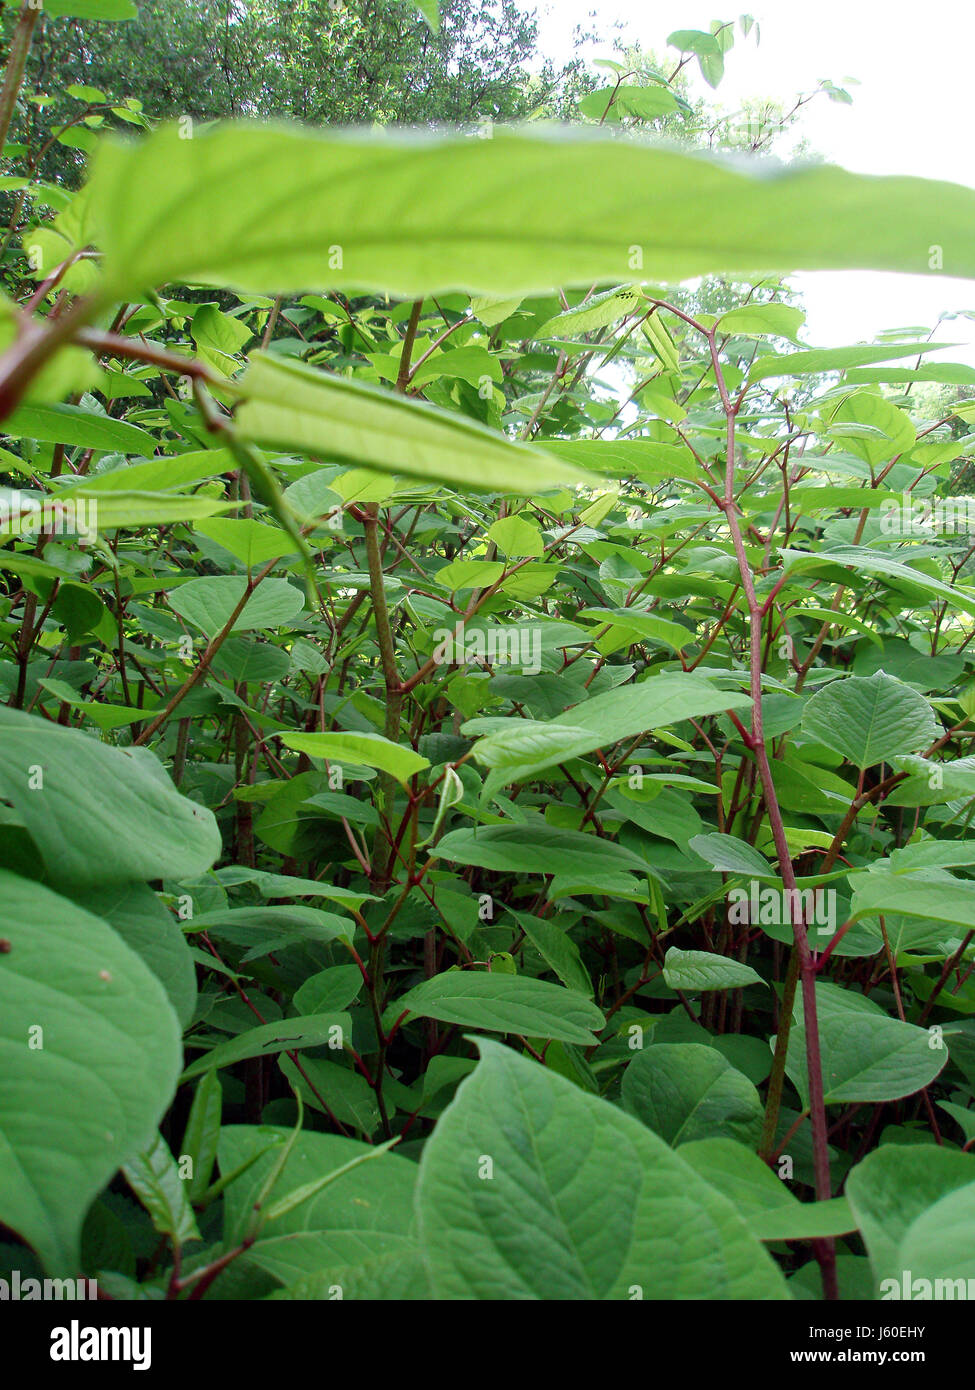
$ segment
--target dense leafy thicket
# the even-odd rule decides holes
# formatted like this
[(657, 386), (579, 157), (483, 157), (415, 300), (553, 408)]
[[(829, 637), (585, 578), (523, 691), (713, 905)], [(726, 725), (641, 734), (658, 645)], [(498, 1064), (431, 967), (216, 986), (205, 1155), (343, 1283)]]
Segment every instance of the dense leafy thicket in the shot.
[[(975, 1116), (973, 648), (975, 505), (963, 492), (975, 440), (975, 369), (946, 360), (926, 328), (856, 345), (809, 345), (785, 271), (857, 266), (975, 276), (975, 192), (955, 185), (854, 176), (827, 166), (752, 170), (646, 139), (669, 120), (703, 141), (762, 148), (791, 112), (720, 130), (679, 84), (691, 60), (714, 86), (742, 22), (672, 35), (673, 67), (615, 65), (604, 89), (582, 76), (576, 128), (413, 134), (198, 121), (190, 103), (160, 126), (114, 88), (116, 66), (151, 26), (212, 25), (213, 4), (91, 29), (90, 71), (114, 89), (70, 88), (86, 132), (113, 120), (151, 130), (94, 138), (81, 191), (45, 176), (38, 144), (7, 144), (12, 212), (4, 259), (0, 545), (0, 1159), (2, 1267), (96, 1280), (112, 1298), (773, 1299), (928, 1297), (972, 1273)], [(480, 80), (498, 115), (521, 114), (525, 95), (478, 47), (499, 22), (516, 54), (525, 38), (512, 6), (446, 5), (441, 35), (398, 5), (402, 43), (385, 72), (397, 118), (483, 114), (451, 105)], [(243, 55), (254, 26), (332, 23), (332, 6), (242, 6), (228, 33), (229, 112), (343, 119), (386, 111), (385, 96), (343, 95), (342, 61), (298, 41), (280, 72)], [(40, 71), (52, 80), (79, 21), (126, 20), (129, 0), (47, 0)], [(26, 5), (15, 19), (0, 118), (24, 122), (34, 87), (14, 106), (37, 18)], [(357, 42), (385, 42), (394, 5), (338, 8)], [(451, 89), (411, 87), (418, 44)]]

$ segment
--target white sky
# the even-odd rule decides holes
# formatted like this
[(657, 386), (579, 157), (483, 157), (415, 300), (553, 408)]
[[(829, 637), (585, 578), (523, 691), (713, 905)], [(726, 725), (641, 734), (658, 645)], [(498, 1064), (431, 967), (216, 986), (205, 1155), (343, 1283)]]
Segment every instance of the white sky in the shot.
[[(716, 92), (705, 86), (694, 64), (694, 87), (732, 113), (744, 98), (777, 98), (790, 103), (825, 77), (842, 86), (851, 77), (852, 107), (819, 97), (805, 108), (799, 131), (822, 156), (849, 169), (877, 174), (909, 174), (975, 185), (975, 8), (973, 0), (779, 0), (737, 0), (729, 7), (692, 0), (598, 0), (533, 0), (539, 10), (541, 50), (555, 57), (568, 54), (571, 28), (596, 9), (596, 27), (605, 33), (616, 18), (625, 21), (627, 37), (665, 56), (667, 35), (679, 28), (709, 29), (712, 20), (730, 20), (744, 10), (755, 15), (761, 30), (760, 44), (736, 34), (735, 48), (726, 56), (725, 75)], [(820, 272), (794, 277), (803, 293), (808, 318), (802, 336), (815, 346), (833, 346), (870, 339), (881, 330), (911, 325), (932, 326), (941, 310), (975, 309), (975, 283), (940, 275), (912, 276), (861, 272)], [(975, 322), (956, 318), (939, 329), (938, 340), (966, 345), (938, 356), (975, 363)], [(609, 45), (592, 48), (591, 57), (615, 57)]]

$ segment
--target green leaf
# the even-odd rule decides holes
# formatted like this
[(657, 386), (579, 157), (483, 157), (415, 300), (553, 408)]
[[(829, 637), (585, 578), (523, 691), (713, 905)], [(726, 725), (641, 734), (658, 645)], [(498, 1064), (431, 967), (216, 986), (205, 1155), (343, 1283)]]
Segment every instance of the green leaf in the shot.
[[(632, 634), (636, 641), (650, 641), (668, 646), (675, 651), (680, 651), (695, 641), (695, 635), (680, 624), (653, 614), (631, 609), (585, 609), (578, 616), (592, 619), (602, 624), (611, 624), (611, 636), (615, 637), (620, 629)], [(669, 676), (665, 678), (680, 681), (680, 676)], [(602, 649), (601, 641), (598, 645)]]
[(762, 854), (751, 845), (734, 836), (718, 832), (709, 832), (691, 838), (688, 843), (691, 849), (703, 859), (710, 863), (715, 871), (763, 879), (778, 879), (777, 871)]
[(534, 723), (527, 729), (519, 730), (520, 720), (512, 720), (504, 729), (477, 742), (474, 756), (493, 771), (487, 785), (491, 790), (514, 781), (526, 781), (547, 768), (600, 747), (609, 747), (642, 731), (649, 731), (686, 720), (751, 705), (748, 697), (720, 689), (701, 676), (663, 672), (636, 684), (600, 694), (567, 711), (561, 719), (548, 724)]
[[(287, 1286), (303, 1289), (300, 1281), (311, 1281), (315, 1297), (329, 1298), (339, 1289), (342, 1299), (424, 1298), (429, 1294), (421, 1257), (413, 1232), (413, 1199), (418, 1167), (407, 1159), (387, 1152), (375, 1161), (357, 1165), (298, 1207), (265, 1224), (246, 1258)], [(222, 1172), (231, 1171), (257, 1155), (256, 1162), (226, 1190), (224, 1239), (229, 1249), (243, 1238), (251, 1221), (253, 1204), (269, 1174), (277, 1152), (291, 1136), (270, 1127), (229, 1126), (221, 1131), (219, 1157)], [(303, 1132), (294, 1143), (285, 1166), (273, 1189), (278, 1202), (357, 1158), (371, 1156), (372, 1147), (334, 1135)]]
[(680, 106), (678, 99), (668, 87), (655, 85), (644, 87), (624, 83), (618, 86), (608, 86), (588, 94), (577, 103), (580, 112), (598, 121), (617, 121), (622, 117), (635, 117), (642, 120), (652, 120), (678, 110)]
[(760, 1136), (764, 1110), (755, 1086), (712, 1047), (689, 1043), (658, 1043), (645, 1048), (633, 1058), (623, 1075), (622, 1097), (625, 1108), (674, 1147), (692, 1140), (721, 1135), (754, 1146)]
[(364, 983), (362, 973), (357, 965), (338, 965), (309, 976), (295, 992), (293, 998), (294, 1007), (302, 1014), (325, 1014), (346, 1009), (362, 988)]
[(975, 1139), (975, 1110), (948, 1101), (939, 1101), (938, 1106), (958, 1124), (962, 1131), (966, 1145), (971, 1144)]
[(505, 568), (504, 563), (481, 560), (459, 559), (448, 564), (436, 572), (436, 583), (454, 593), (475, 588), (486, 588), (495, 584), (501, 579)]
[(488, 539), (493, 542), (501, 553), (510, 558), (520, 558), (540, 556), (544, 555), (544, 541), (537, 525), (529, 520), (519, 515), (512, 515), (501, 518), (492, 524), (487, 533)]
[(832, 682), (815, 693), (806, 704), (802, 716), (802, 732), (833, 750), (840, 753), (861, 770), (888, 760), (895, 755), (912, 753), (933, 743), (939, 735), (939, 726), (928, 701), (916, 691), (881, 671), (870, 677), (850, 677)]
[(956, 1190), (943, 1197), (914, 1221), (903, 1237), (899, 1252), (903, 1270), (910, 1270), (916, 1297), (918, 1290), (918, 1281), (938, 1282), (952, 1291), (950, 1295), (968, 1297), (969, 1290), (975, 1287), (975, 1180), (965, 1187)]
[(282, 741), (288, 746), (311, 757), (326, 760), (332, 763), (371, 767), (389, 773), (405, 786), (413, 775), (430, 765), (429, 761), (407, 746), (399, 745), (375, 733), (340, 732), (336, 733), (287, 733), (282, 735)]
[(829, 349), (814, 349), (779, 356), (771, 355), (756, 358), (749, 370), (749, 381), (755, 381), (775, 377), (810, 375), (861, 367), (873, 363), (916, 356), (943, 348), (944, 344), (911, 342), (900, 344), (859, 345)]
[(745, 964), (722, 955), (696, 950), (682, 950), (671, 946), (666, 953), (663, 971), (663, 978), (670, 989), (692, 992), (700, 992), (740, 988), (755, 983), (762, 984), (766, 983), (754, 969)]
[(805, 319), (805, 311), (782, 303), (746, 305), (731, 310), (721, 316), (716, 327), (723, 334), (762, 335), (766, 334), (796, 340), (796, 336)]
[(269, 447), (297, 450), (378, 470), (494, 491), (532, 494), (565, 483), (588, 481), (587, 476), (530, 445), (516, 443), (479, 423), (390, 391), (327, 374), (303, 364), (283, 361), (267, 354), (254, 353), (242, 384), (245, 400), (236, 417), (241, 437)]
[(883, 866), (891, 861), (878, 861), (869, 872), (851, 874), (849, 881), (853, 894), (850, 916), (853, 920), (884, 914), (913, 916), (958, 927), (962, 931), (969, 930), (975, 917), (975, 882), (945, 876), (933, 877), (921, 872), (916, 874), (885, 872)]
[(154, 892), (142, 883), (102, 884), (71, 895), (78, 905), (105, 920), (153, 972), (163, 986), (182, 1027), (186, 1028), (192, 1022), (197, 1000), (196, 971), (185, 936), (171, 913), (163, 906)]
[(602, 1012), (585, 996), (546, 981), (508, 974), (467, 971), (447, 971), (424, 982), (402, 996), (391, 1008), (396, 1017), (407, 1009), (412, 1015), (491, 1031), (551, 1039), (588, 1046), (596, 1045), (595, 1033), (602, 1029), (605, 1021)]
[[(208, 576), (191, 580), (169, 593), (168, 600), (171, 608), (193, 626), (199, 628), (209, 638), (216, 636), (226, 625), (246, 594), (247, 582), (242, 576)], [(286, 579), (265, 579), (249, 596), (231, 630), (235, 632), (262, 629), (273, 629), (288, 623), (304, 606), (304, 593)]]
[(847, 566), (861, 572), (883, 576), (886, 580), (897, 579), (905, 581), (919, 590), (948, 600), (949, 604), (975, 616), (975, 596), (960, 586), (950, 586), (886, 554), (871, 551), (864, 546), (834, 547), (813, 553), (783, 552), (788, 560), (788, 569), (790, 576), (838, 565)]
[(0, 707), (0, 791), (16, 808), (39, 851), (48, 873), (61, 885), (80, 889), (136, 880), (192, 878), (209, 868), (221, 852), (221, 837), (212, 812), (178, 793), (161, 764), (149, 750), (112, 748), (87, 735), (11, 709)]
[(531, 914), (510, 909), (512, 914), (527, 938), (566, 987), (589, 998), (593, 996), (593, 987), (577, 946), (565, 929), (555, 922)]
[(783, 1279), (728, 1200), (715, 1191), (658, 1138), (626, 1114), (561, 1077), (495, 1043), (480, 1039), (481, 1061), (442, 1116), (422, 1155), (416, 1198), (419, 1230), (435, 1298), (442, 1300), (624, 1300), (639, 1296), (668, 1299), (786, 1298)]
[(144, 455), (153, 453), (156, 447), (156, 437), (137, 426), (69, 404), (19, 406), (3, 421), (3, 433), (13, 436), (101, 451), (117, 451)]
[(0, 957), (0, 1050), (4, 1058), (4, 1083), (0, 1091), (0, 1219), (33, 1246), (50, 1272), (73, 1277), (78, 1269), (81, 1225), (88, 1207), (122, 1162), (148, 1145), (173, 1094), (181, 1061), (180, 1028), (158, 980), (106, 923), (40, 885), (0, 869), (0, 935), (6, 943)]
[(846, 1234), (856, 1229), (856, 1223), (847, 1198), (802, 1203), (795, 1198), (783, 1180), (775, 1176), (772, 1169), (749, 1148), (728, 1138), (703, 1138), (681, 1146), (681, 1156), (710, 1184), (725, 1195), (735, 1206), (755, 1235), (762, 1240), (808, 1239)]
[(646, 306), (644, 297), (639, 287), (625, 287), (595, 296), (549, 320), (538, 328), (535, 335), (539, 338), (553, 337), (566, 338), (583, 335), (617, 322)]
[(292, 1051), (333, 1044), (339, 1035), (344, 1040), (350, 1036), (351, 1020), (347, 1013), (330, 1014), (288, 1018), (249, 1029), (207, 1051), (186, 1068), (181, 1078), (184, 1082), (213, 1069), (229, 1066), (247, 1058), (269, 1056), (284, 1051)]
[(179, 1249), (189, 1241), (201, 1238), (188, 1194), (187, 1186), (181, 1178), (169, 1148), (162, 1136), (158, 1134), (152, 1144), (122, 1165), (122, 1170), (131, 1187), (150, 1216), (157, 1233), (170, 1237), (175, 1248)]
[(435, 853), (437, 858), (494, 870), (535, 874), (570, 874), (576, 880), (582, 875), (624, 870), (645, 874), (649, 871), (647, 864), (635, 854), (610, 840), (579, 832), (534, 825), (501, 825), (478, 829), (461, 829), (450, 832), (436, 846)]
[[(825, 1103), (890, 1101), (911, 1095), (931, 1083), (942, 1071), (948, 1059), (947, 1047), (926, 1030), (890, 1017), (861, 997), (829, 986), (817, 986), (817, 999), (820, 1003), (819, 1033)], [(806, 1102), (807, 1085), (805, 1026), (795, 1022), (790, 1033), (786, 1071)], [(832, 1007), (824, 1011), (822, 1001), (828, 998)]]
[(305, 1054), (301, 1060), (301, 1072), (288, 1056), (283, 1055), (278, 1058), (278, 1065), (295, 1090), (303, 1096), (305, 1104), (360, 1131), (366, 1136), (372, 1135), (382, 1122), (374, 1091), (360, 1072), (351, 1069), (342, 1062), (313, 1058)]
[(222, 1114), (222, 1088), (218, 1071), (212, 1070), (202, 1075), (197, 1085), (183, 1137), (181, 1157), (188, 1158), (192, 1166), (188, 1189), (189, 1201), (195, 1202), (200, 1200), (209, 1187), (216, 1158)]
[[(401, 298), (458, 290), (498, 295), (632, 279), (633, 246), (643, 250), (642, 274), (650, 280), (676, 281), (711, 272), (864, 268), (926, 272), (932, 243), (953, 248), (944, 270), (959, 277), (975, 274), (971, 232), (975, 217), (975, 192), (961, 186), (917, 179), (866, 177), (825, 165), (754, 174), (713, 158), (681, 153), (592, 131), (561, 133), (496, 129), (492, 140), (382, 132), (326, 133), (231, 122), (182, 139), (178, 125), (167, 125), (136, 145), (109, 139), (99, 144), (83, 206), (81, 237), (104, 251), (103, 298), (109, 301), (136, 297), (147, 284), (215, 282), (272, 294), (331, 288), (386, 291)], [(842, 219), (822, 215), (828, 207), (843, 207)]]
[(218, 518), (202, 522), (195, 527), (196, 532), (214, 541), (250, 568), (258, 567), (271, 559), (297, 553), (294, 541), (281, 529), (247, 518), (234, 519)]
[[(883, 1280), (893, 1280), (900, 1289), (904, 1271), (921, 1276), (922, 1270), (904, 1262), (919, 1234), (917, 1253), (927, 1266), (932, 1254), (928, 1238), (933, 1223), (924, 1219), (931, 1212), (935, 1224), (943, 1227), (938, 1233), (938, 1249), (942, 1259), (954, 1255), (949, 1239), (951, 1232), (939, 1219), (946, 1209), (941, 1204), (953, 1196), (963, 1198), (963, 1211), (949, 1214), (961, 1217), (958, 1227), (963, 1249), (957, 1252), (963, 1264), (970, 1261), (973, 1242), (971, 1198), (975, 1189), (975, 1155), (959, 1153), (942, 1147), (886, 1144), (873, 1151), (849, 1173), (845, 1191), (863, 1236), (878, 1286)], [(955, 1276), (955, 1270), (942, 1268), (942, 1273)], [(959, 1268), (956, 1277), (966, 1272)]]

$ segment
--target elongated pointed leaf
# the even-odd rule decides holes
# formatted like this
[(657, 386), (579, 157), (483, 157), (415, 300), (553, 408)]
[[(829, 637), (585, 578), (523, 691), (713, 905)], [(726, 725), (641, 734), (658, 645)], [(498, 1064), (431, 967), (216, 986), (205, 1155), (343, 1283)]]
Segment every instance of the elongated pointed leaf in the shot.
[(782, 172), (764, 165), (754, 175), (728, 163), (594, 132), (495, 131), (492, 139), (379, 133), (327, 134), (235, 123), (185, 138), (170, 124), (135, 146), (108, 139), (97, 150), (80, 236), (105, 251), (104, 295), (111, 300), (136, 296), (148, 283), (209, 281), (274, 293), (308, 289), (385, 290), (404, 298), (458, 289), (500, 295), (609, 280), (631, 283), (636, 246), (646, 278), (674, 281), (710, 272), (862, 267), (928, 273), (931, 244), (952, 248), (944, 269), (953, 275), (975, 275), (975, 190), (911, 178), (871, 178), (824, 166)]
[(515, 442), (468, 419), (397, 394), (262, 354), (254, 354), (243, 385), (245, 399), (236, 419), (242, 437), (268, 447), (300, 450), (332, 460), (497, 492), (535, 493), (563, 483), (586, 481), (586, 475), (541, 450)]

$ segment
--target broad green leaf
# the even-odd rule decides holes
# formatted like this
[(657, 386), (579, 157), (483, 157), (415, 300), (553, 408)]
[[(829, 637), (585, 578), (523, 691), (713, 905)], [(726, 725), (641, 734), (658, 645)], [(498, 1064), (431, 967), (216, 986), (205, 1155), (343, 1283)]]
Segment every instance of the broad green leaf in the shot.
[(294, 993), (293, 1004), (300, 1014), (319, 1014), (345, 1010), (363, 987), (363, 977), (358, 965), (337, 965), (308, 977)]
[(517, 514), (500, 518), (492, 524), (487, 533), (488, 539), (492, 541), (503, 555), (512, 558), (521, 558), (544, 555), (544, 542), (538, 526), (529, 520)]
[(669, 88), (662, 86), (641, 87), (625, 83), (621, 85), (602, 88), (588, 94), (577, 103), (580, 112), (598, 121), (616, 121), (625, 116), (633, 116), (646, 120), (651, 120), (679, 109), (679, 101)]
[(871, 677), (851, 677), (833, 682), (813, 695), (806, 704), (802, 716), (802, 729), (805, 734), (841, 754), (861, 770), (888, 760), (895, 755), (912, 753), (933, 743), (939, 735), (939, 725), (928, 701), (909, 686), (879, 671)]
[(908, 754), (890, 759), (893, 770), (910, 773), (907, 781), (894, 788), (884, 803), (890, 805), (940, 805), (953, 800), (975, 797), (975, 758), (970, 757), (940, 761)]
[(754, 1146), (760, 1133), (764, 1109), (755, 1086), (713, 1048), (694, 1043), (655, 1043), (637, 1053), (623, 1074), (622, 1097), (625, 1108), (672, 1146), (707, 1137), (724, 1136)]
[(722, 334), (771, 335), (795, 340), (798, 331), (805, 319), (805, 311), (793, 306), (776, 303), (771, 304), (745, 305), (728, 311), (719, 318), (717, 328)]
[(966, 1297), (975, 1285), (975, 1180), (966, 1186), (949, 1193), (932, 1205), (915, 1220), (904, 1235), (899, 1250), (901, 1269), (910, 1271), (915, 1298), (919, 1294), (918, 1281), (938, 1282), (942, 1288), (950, 1290), (949, 1296)]
[(131, 528), (188, 521), (200, 521), (230, 509), (234, 504), (203, 495), (181, 496), (176, 494), (117, 490), (91, 493), (84, 487), (69, 490), (72, 501), (79, 502), (83, 499), (88, 506), (92, 523), (101, 532), (122, 528)]
[(920, 870), (917, 874), (884, 872), (880, 861), (872, 871), (850, 875), (849, 883), (852, 890), (851, 917), (855, 919), (889, 913), (924, 918), (931, 922), (946, 923), (967, 932), (975, 918), (975, 883), (939, 873), (937, 877)]
[[(876, 1282), (893, 1278), (899, 1286), (905, 1269), (921, 1274), (904, 1264), (904, 1247), (917, 1222), (954, 1194), (970, 1196), (975, 1182), (975, 1156), (930, 1145), (887, 1145), (882, 1145), (857, 1165), (847, 1177), (846, 1193), (867, 1247)], [(973, 1247), (969, 1217), (961, 1224), (969, 1253)]]
[(580, 305), (561, 313), (540, 326), (536, 331), (537, 337), (572, 338), (603, 328), (647, 307), (643, 294), (638, 287), (625, 287), (617, 290), (611, 290), (583, 301)]
[(626, 439), (614, 440), (547, 440), (542, 447), (574, 466), (618, 478), (633, 477), (651, 483), (676, 479), (695, 480), (700, 476), (700, 466), (690, 451), (682, 445), (643, 439)]
[(624, 1300), (637, 1296), (672, 1299), (786, 1298), (783, 1279), (732, 1205), (651, 1132), (616, 1107), (496, 1043), (480, 1039), (481, 1060), (441, 1118), (422, 1156), (417, 1192), (419, 1230), (435, 1298), (443, 1300)]
[(196, 972), (186, 939), (174, 918), (151, 889), (141, 883), (102, 884), (71, 895), (78, 905), (106, 921), (153, 972), (163, 986), (182, 1027), (187, 1028), (192, 1021), (197, 1000)]
[(586, 996), (549, 982), (511, 974), (468, 971), (447, 971), (424, 982), (402, 996), (392, 1007), (396, 1017), (406, 1009), (412, 1015), (497, 1032), (547, 1038), (588, 1046), (596, 1045), (595, 1033), (604, 1027), (604, 1016)]
[(450, 563), (436, 572), (436, 584), (453, 592), (459, 592), (476, 588), (487, 588), (497, 583), (502, 577), (505, 567), (503, 563), (478, 560), (459, 559)]
[[(228, 623), (246, 595), (247, 582), (243, 577), (227, 576), (209, 576), (191, 580), (172, 591), (168, 596), (169, 605), (179, 615), (210, 638), (216, 636)], [(262, 629), (274, 629), (289, 622), (304, 606), (304, 593), (285, 579), (266, 579), (248, 596), (231, 630), (235, 632)]]
[(251, 568), (258, 566), (273, 558), (296, 554), (295, 542), (281, 529), (259, 522), (251, 518), (216, 518), (197, 525), (194, 530), (215, 542)]
[[(940, 1073), (948, 1060), (948, 1051), (942, 1040), (924, 1029), (890, 1017), (860, 997), (845, 992), (821, 985), (816, 988), (819, 1007), (819, 1034), (825, 1100), (827, 1104), (889, 1101), (911, 1095), (930, 1084)], [(786, 1071), (805, 1102), (808, 1084), (804, 1023), (794, 1023), (790, 1033)], [(824, 1008), (825, 999), (830, 998), (830, 1008)]]
[(671, 989), (692, 992), (699, 992), (740, 988), (754, 983), (765, 984), (761, 976), (751, 967), (743, 963), (715, 953), (669, 947), (666, 953), (662, 977)]
[(180, 880), (205, 872), (220, 854), (221, 837), (212, 812), (178, 793), (163, 767), (149, 750), (112, 748), (85, 734), (6, 708), (0, 708), (0, 792), (17, 808), (53, 881), (77, 889), (165, 877)]
[(366, 1136), (371, 1136), (381, 1124), (381, 1118), (375, 1094), (363, 1075), (342, 1062), (309, 1057), (306, 1053), (302, 1058), (300, 1071), (287, 1055), (279, 1055), (278, 1065), (295, 1090), (301, 1092), (306, 1105), (336, 1119), (345, 1125), (361, 1131)]
[(965, 1144), (971, 1144), (975, 1139), (975, 1110), (948, 1101), (938, 1101), (939, 1108), (944, 1111), (958, 1124), (962, 1131)]
[(703, 859), (712, 865), (715, 871), (763, 879), (778, 879), (777, 872), (765, 857), (751, 845), (733, 836), (718, 831), (694, 836), (689, 842), (690, 848)]
[(915, 442), (915, 429), (909, 415), (885, 399), (868, 391), (856, 391), (828, 407), (826, 416), (830, 436), (841, 439), (848, 450), (871, 465), (876, 465), (910, 450)]
[(119, 491), (153, 493), (184, 488), (202, 480), (217, 477), (235, 467), (233, 457), (227, 449), (207, 449), (178, 455), (154, 458), (81, 477), (66, 487), (71, 496), (77, 488), (89, 496), (96, 496), (101, 500), (103, 494)]
[(327, 760), (334, 763), (373, 767), (390, 774), (405, 785), (414, 774), (429, 766), (429, 761), (407, 746), (397, 744), (377, 734), (366, 732), (342, 732), (338, 733), (289, 733), (282, 735), (282, 741), (288, 746), (311, 757)]
[(623, 629), (638, 641), (649, 641), (668, 646), (675, 651), (680, 651), (695, 641), (695, 635), (685, 627), (655, 614), (632, 609), (585, 609), (578, 616), (593, 619), (601, 624), (610, 624), (612, 629)]
[[(958, 185), (903, 177), (869, 178), (825, 165), (751, 173), (723, 161), (586, 132), (495, 131), (492, 140), (382, 132), (323, 133), (231, 122), (182, 140), (178, 125), (166, 125), (138, 144), (100, 142), (82, 207), (81, 239), (101, 246), (105, 260), (101, 293), (108, 302), (135, 296), (148, 284), (215, 282), (272, 294), (331, 288), (387, 291), (402, 298), (463, 289), (479, 294), (507, 295), (568, 285), (631, 281), (634, 245), (643, 250), (642, 274), (650, 279), (676, 281), (711, 272), (869, 268), (927, 273), (930, 245), (951, 245), (953, 275), (975, 274), (975, 253), (968, 252), (975, 213), (975, 192)], [(822, 216), (827, 207), (843, 207), (843, 218)], [(290, 232), (284, 253), (280, 228)]]
[(0, 934), (5, 944), (0, 957), (0, 1050), (4, 1058), (4, 1083), (0, 1091), (0, 1219), (34, 1247), (50, 1273), (75, 1276), (81, 1227), (87, 1208), (123, 1162), (149, 1145), (175, 1090), (181, 1058), (180, 1028), (161, 986), (140, 958), (103, 921), (40, 885), (0, 869)]

